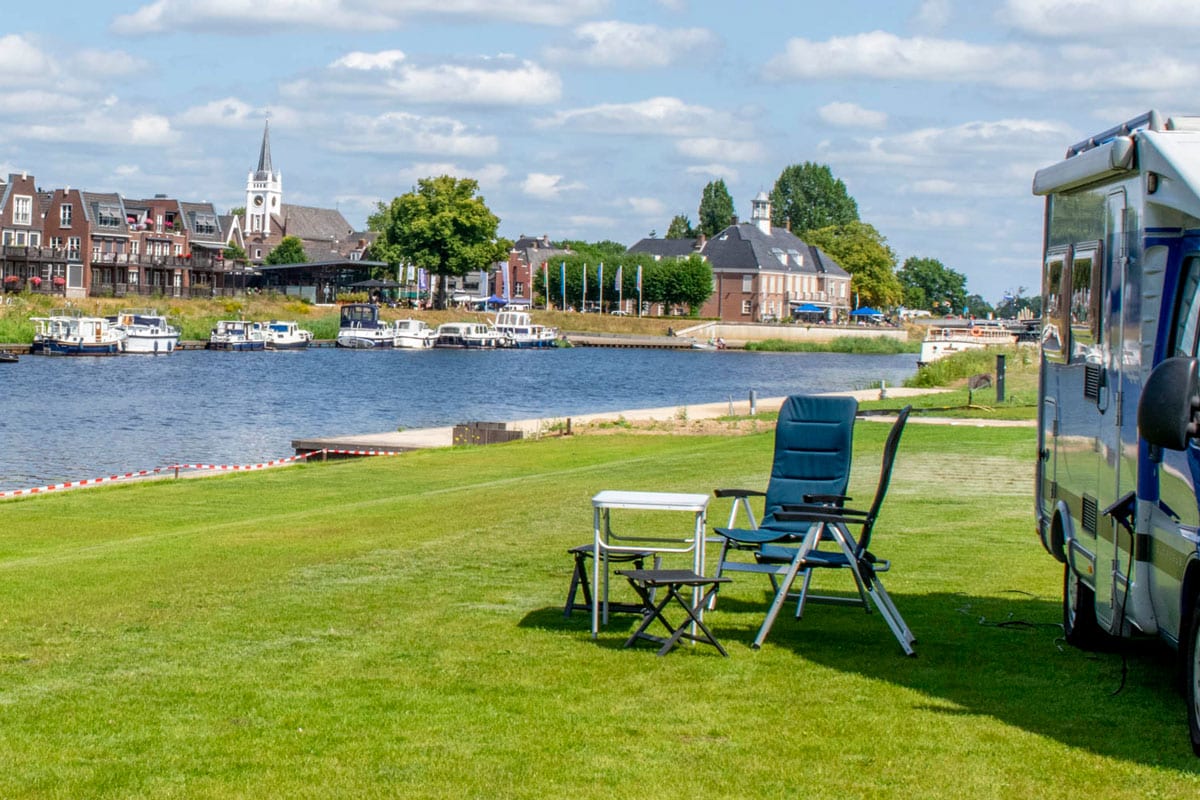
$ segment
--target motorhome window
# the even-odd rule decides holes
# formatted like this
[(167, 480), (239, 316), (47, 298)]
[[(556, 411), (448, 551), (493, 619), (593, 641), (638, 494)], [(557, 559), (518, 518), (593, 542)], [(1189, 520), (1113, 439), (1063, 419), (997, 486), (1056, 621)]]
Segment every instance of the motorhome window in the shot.
[(1044, 355), (1051, 360), (1061, 360), (1066, 352), (1067, 343), (1065, 339), (1069, 330), (1066, 311), (1068, 306), (1064, 283), (1066, 277), (1067, 253), (1063, 250), (1047, 253), (1044, 267), (1043, 284), (1043, 318), (1042, 346)]
[(1192, 256), (1185, 259), (1181, 275), (1173, 337), (1172, 351), (1174, 355), (1191, 357), (1196, 354), (1197, 329), (1200, 324), (1200, 299), (1196, 296), (1200, 288), (1200, 257)]
[(1071, 294), (1070, 321), (1074, 346), (1079, 347), (1089, 347), (1100, 341), (1100, 329), (1102, 316), (1099, 308), (1099, 302), (1102, 296), (1099, 252), (1098, 247), (1080, 247), (1076, 246), (1070, 272), (1071, 278)]

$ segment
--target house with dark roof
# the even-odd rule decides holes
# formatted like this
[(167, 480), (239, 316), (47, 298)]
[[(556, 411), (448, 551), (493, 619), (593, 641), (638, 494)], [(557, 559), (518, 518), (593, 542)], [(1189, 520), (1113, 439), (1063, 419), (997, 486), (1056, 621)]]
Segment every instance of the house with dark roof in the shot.
[(753, 199), (751, 221), (730, 225), (710, 239), (644, 239), (630, 248), (630, 252), (650, 253), (657, 258), (685, 258), (697, 252), (712, 266), (714, 293), (700, 311), (700, 316), (717, 318), (729, 322), (764, 322), (790, 318), (801, 307), (813, 316), (832, 322), (850, 311), (850, 274), (819, 248), (809, 245), (788, 230), (772, 227), (770, 201), (764, 191)]

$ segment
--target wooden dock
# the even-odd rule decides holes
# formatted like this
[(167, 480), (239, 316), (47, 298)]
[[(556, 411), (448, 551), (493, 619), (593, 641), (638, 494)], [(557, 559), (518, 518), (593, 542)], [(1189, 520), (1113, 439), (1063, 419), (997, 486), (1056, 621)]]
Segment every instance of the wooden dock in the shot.
[(660, 349), (691, 349), (695, 340), (687, 337), (643, 336), (623, 334), (587, 333), (566, 332), (563, 337), (573, 346), (590, 347)]

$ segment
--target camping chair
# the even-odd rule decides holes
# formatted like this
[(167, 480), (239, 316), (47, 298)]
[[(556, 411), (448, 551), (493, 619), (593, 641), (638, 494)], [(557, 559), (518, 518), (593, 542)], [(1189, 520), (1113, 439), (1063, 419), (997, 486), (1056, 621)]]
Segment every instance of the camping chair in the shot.
[[(888, 488), (901, 436), (911, 409), (908, 405), (899, 414), (888, 435), (883, 454), (879, 480), (873, 502), (867, 512), (825, 504), (808, 504), (786, 507), (777, 513), (776, 518), (789, 523), (808, 524), (814, 526), (799, 549), (791, 549), (790, 563), (755, 645), (760, 646), (797, 575), (803, 571), (804, 577), (796, 616), (801, 617), (806, 600), (815, 601), (861, 603), (869, 613), (871, 604), (875, 606), (906, 653), (913, 656), (915, 639), (880, 580), (879, 574), (890, 570), (890, 562), (876, 557), (870, 550), (872, 533)], [(809, 585), (815, 569), (842, 569), (851, 572), (859, 592), (859, 598), (809, 596)], [(837, 549), (818, 550), (820, 537), (814, 532), (817, 527), (837, 544)], [(787, 555), (768, 545), (763, 558), (780, 560)], [(849, 530), (856, 525), (859, 531), (856, 539)]]
[[(840, 504), (844, 502), (850, 469), (852, 438), (857, 402), (853, 397), (796, 395), (786, 398), (779, 412), (771, 474), (766, 492), (742, 489), (716, 489), (715, 497), (734, 499), (727, 527), (713, 529), (723, 540), (715, 576), (720, 577), (725, 571), (742, 571), (768, 574), (774, 591), (778, 591), (777, 576), (786, 574), (790, 556), (783, 561), (765, 558), (762, 548), (766, 544), (799, 543), (812, 526), (810, 522), (782, 521), (777, 514), (788, 504)], [(752, 497), (764, 497), (762, 523), (757, 522), (748, 500)], [(750, 526), (737, 528), (738, 509), (745, 511)], [(753, 562), (745, 561), (747, 551), (754, 556)], [(730, 558), (742, 552), (741, 558)]]

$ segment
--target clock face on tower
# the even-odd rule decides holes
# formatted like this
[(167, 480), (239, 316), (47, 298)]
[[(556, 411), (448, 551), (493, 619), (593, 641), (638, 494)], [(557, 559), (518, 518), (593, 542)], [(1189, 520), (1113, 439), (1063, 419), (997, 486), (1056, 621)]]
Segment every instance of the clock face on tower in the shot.
[(255, 206), (263, 206), (264, 198), (260, 195), (254, 197), (253, 202)]

